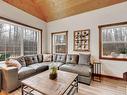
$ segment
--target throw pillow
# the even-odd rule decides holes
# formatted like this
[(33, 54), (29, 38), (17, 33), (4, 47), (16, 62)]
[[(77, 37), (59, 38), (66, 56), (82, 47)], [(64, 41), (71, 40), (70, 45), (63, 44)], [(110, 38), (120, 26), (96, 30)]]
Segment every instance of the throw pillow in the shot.
[(56, 61), (54, 62), (61, 62), (65, 63), (66, 61), (66, 54), (58, 54), (56, 57)]
[(33, 57), (33, 61), (34, 63), (38, 63), (38, 60), (37, 55), (34, 55)]
[(33, 58), (33, 56), (25, 56), (24, 58), (27, 66), (33, 64), (34, 63)]
[(26, 62), (25, 61), (24, 56), (22, 56), (15, 59), (24, 67), (26, 66)]
[(43, 62), (51, 62), (52, 60), (52, 54), (43, 54)]
[(57, 54), (53, 54), (53, 62), (57, 62), (56, 61)]
[(17, 60), (13, 59), (9, 59), (5, 61), (5, 63), (8, 67), (13, 66), (18, 68), (19, 70), (22, 66)]
[(38, 60), (39, 63), (43, 62), (43, 55), (42, 54), (38, 54), (37, 56)]
[(88, 54), (79, 54), (79, 60), (78, 64), (86, 65), (90, 65), (90, 56), (92, 55)]
[(74, 54), (68, 54), (66, 59), (66, 63), (71, 64), (78, 64), (78, 55)]

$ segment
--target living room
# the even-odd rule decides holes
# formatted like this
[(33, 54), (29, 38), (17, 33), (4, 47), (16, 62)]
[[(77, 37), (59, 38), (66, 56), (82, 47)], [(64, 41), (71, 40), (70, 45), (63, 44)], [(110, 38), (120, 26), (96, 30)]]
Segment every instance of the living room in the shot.
[[(19, 48), (20, 54), (19, 51), (16, 55), (16, 49), (12, 49), (13, 56), (8, 55), (10, 58), (35, 54), (39, 56), (41, 53), (43, 56), (43, 63), (44, 61), (44, 55), (49, 55), (49, 57), (53, 56), (54, 59), (54, 53), (61, 53), (55, 56), (64, 59), (62, 55), (66, 54), (66, 59), (64, 65), (68, 65), (71, 59), (75, 61), (71, 64), (74, 64), (77, 60), (78, 64), (84, 63), (84, 59), (90, 55), (90, 63), (92, 67), (88, 68), (91, 70), (82, 70), (82, 68), (77, 66), (71, 68), (68, 66), (62, 66), (57, 68), (58, 73), (57, 78), (58, 79), (61, 79), (61, 77), (59, 78), (59, 73), (64, 77), (64, 73), (58, 72), (63, 70), (64, 72), (68, 71), (71, 72), (67, 74), (69, 82), (73, 82), (73, 77), (69, 78), (69, 74), (70, 76), (74, 73), (76, 77), (78, 73), (79, 80), (78, 87), (78, 92), (74, 91), (76, 94), (69, 93), (68, 95), (108, 95), (106, 94), (113, 95), (127, 95), (126, 86), (127, 74), (126, 76), (127, 68), (126, 70), (127, 64), (127, 29), (127, 19), (126, 15), (127, 11), (127, 0), (94, 0), (96, 1), (88, 0), (80, 0), (76, 2), (76, 0), (61, 0), (63, 1), (55, 0), (43, 0), (45, 1), (39, 0), (21, 0), (21, 2), (16, 0), (0, 0), (0, 24), (6, 23), (16, 27), (16, 26), (21, 27), (21, 31), (19, 28), (19, 39), (17, 37), (16, 41), (11, 42), (11, 39), (9, 45), (11, 45)], [(1, 68), (2, 66), (1, 75), (2, 73), (1, 80), (1, 91), (0, 95), (26, 95), (21, 92), (24, 91), (21, 87), (21, 85), (14, 90), (14, 86), (20, 83), (15, 84), (14, 82), (19, 81), (14, 79), (14, 73), (12, 75), (13, 78), (7, 74), (12, 71), (3, 70), (3, 62), (8, 59), (7, 54), (7, 46), (3, 52), (0, 49), (0, 53), (6, 53), (5, 57), (0, 63)], [(32, 89), (27, 95), (30, 95), (34, 89), (34, 95), (40, 95), (40, 93), (45, 92), (41, 95), (48, 93), (50, 89), (46, 90), (42, 87), (35, 87), (30, 88)], [(38, 74), (33, 75), (22, 80), (20, 82), (26, 86), (31, 87), (27, 83), (28, 81), (27, 78), (33, 80), (33, 87), (34, 83), (34, 80)], [(32, 38), (36, 39), (33, 41), (38, 42), (30, 46), (30, 41), (27, 43), (21, 43), (25, 40), (34, 39)], [(59, 47), (55, 46), (55, 37), (58, 37), (58, 40), (61, 42)], [(0, 42), (0, 47), (3, 48), (2, 44), (7, 42), (1, 34), (0, 37), (3, 37)], [(23, 29), (27, 29), (33, 31), (33, 34), (27, 33), (30, 32), (25, 30), (24, 34), (20, 33)], [(47, 72), (48, 66), (43, 67), (43, 71), (41, 76), (44, 76), (45, 69)], [(80, 76), (80, 73), (84, 75), (89, 72), (90, 73), (89, 77), (84, 77)], [(49, 95), (53, 94), (53, 88), (55, 89), (54, 85), (50, 87), (51, 91)], [(76, 38), (78, 34), (82, 35), (84, 38)], [(43, 78), (47, 83), (49, 82), (52, 84), (51, 80), (46, 80)], [(53, 95), (64, 95), (61, 89), (61, 93)], [(53, 63), (58, 65), (55, 59)], [(83, 69), (89, 69), (81, 65)], [(116, 43), (112, 44), (113, 41), (117, 41)], [(46, 4), (49, 4), (48, 8), (47, 9)], [(13, 71), (12, 72), (16, 72), (17, 68)], [(25, 53), (25, 45), (27, 49)], [(20, 37), (20, 36), (26, 34), (27, 35)], [(4, 80), (4, 75), (7, 75)], [(2, 30), (0, 26), (0, 33)], [(44, 85), (44, 81), (43, 83), (39, 85)], [(13, 27), (9, 29), (13, 30)], [(82, 44), (83, 41), (86, 44)], [(30, 49), (34, 47), (36, 49)], [(98, 68), (95, 67), (97, 64)], [(40, 70), (38, 71), (41, 75)], [(76, 70), (71, 70), (75, 68)], [(68, 84), (67, 79), (63, 81), (67, 81)], [(84, 37), (85, 34), (86, 32), (86, 36)], [(2, 86), (5, 84), (5, 87)], [(37, 37), (34, 35), (38, 35)]]

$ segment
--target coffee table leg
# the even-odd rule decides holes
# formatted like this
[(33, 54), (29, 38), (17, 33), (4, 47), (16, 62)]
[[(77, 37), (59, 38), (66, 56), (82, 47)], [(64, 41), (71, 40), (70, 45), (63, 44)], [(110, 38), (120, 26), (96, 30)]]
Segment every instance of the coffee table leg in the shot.
[(77, 93), (78, 91), (78, 75), (76, 79), (77, 87)]
[(24, 95), (24, 93), (23, 89), (24, 85), (22, 83), (21, 85), (21, 89), (22, 95)]

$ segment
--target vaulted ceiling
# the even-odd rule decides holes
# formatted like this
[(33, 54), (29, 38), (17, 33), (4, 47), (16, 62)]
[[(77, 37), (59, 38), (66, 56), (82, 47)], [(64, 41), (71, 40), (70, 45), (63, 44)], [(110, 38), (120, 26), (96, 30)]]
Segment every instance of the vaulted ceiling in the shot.
[(26, 12), (43, 20), (47, 22), (54, 20), (59, 19), (70, 16), (75, 15), (80, 13), (89, 11), (108, 6), (122, 2), (127, 1), (127, 0), (3, 0), (6, 2)]

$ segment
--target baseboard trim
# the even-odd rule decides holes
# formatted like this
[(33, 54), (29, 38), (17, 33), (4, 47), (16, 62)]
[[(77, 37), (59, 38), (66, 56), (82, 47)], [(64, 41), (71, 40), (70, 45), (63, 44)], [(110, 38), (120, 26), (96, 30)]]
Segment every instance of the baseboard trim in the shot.
[(123, 80), (124, 82), (124, 79), (119, 77), (112, 76), (106, 75), (101, 74), (102, 77), (113, 79), (118, 80)]
[(99, 75), (95, 74), (92, 74), (92, 76), (101, 76), (102, 78), (105, 77), (103, 78), (108, 78), (116, 80), (122, 80), (125, 81), (123, 80), (127, 81), (123, 78), (117, 77), (108, 75), (100, 74), (102, 75), (98, 74)]

